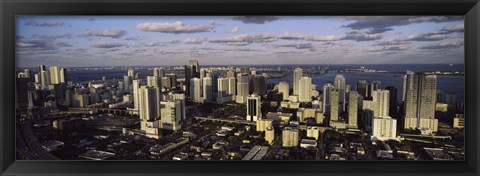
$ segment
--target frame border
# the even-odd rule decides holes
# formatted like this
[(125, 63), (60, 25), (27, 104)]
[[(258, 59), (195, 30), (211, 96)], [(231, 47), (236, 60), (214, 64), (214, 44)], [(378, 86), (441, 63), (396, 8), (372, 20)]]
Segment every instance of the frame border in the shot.
[[(83, 1), (79, 0), (0, 0), (0, 34), (1, 43), (0, 76), (0, 171), (1, 175), (228, 175), (242, 175), (246, 174), (263, 175), (356, 175), (360, 176), (365, 175), (459, 175), (470, 176), (479, 175), (480, 142), (478, 128), (480, 124), (478, 118), (480, 114), (479, 104), (480, 76), (479, 68), (480, 16), (480, 4), (478, 0), (318, 0), (280, 0), (276, 1), (268, 0), (206, 0), (202, 1), (190, 0), (142, 0), (138, 1), (130, 0), (105, 0), (101, 1), (87, 0)], [(465, 145), (466, 152), (465, 161), (339, 161), (320, 162), (310, 161), (253, 161), (249, 162), (233, 161), (192, 161), (180, 162), (156, 161), (15, 161), (15, 109), (14, 105), (15, 97), (15, 15), (341, 15), (465, 15), (465, 95), (466, 114)]]

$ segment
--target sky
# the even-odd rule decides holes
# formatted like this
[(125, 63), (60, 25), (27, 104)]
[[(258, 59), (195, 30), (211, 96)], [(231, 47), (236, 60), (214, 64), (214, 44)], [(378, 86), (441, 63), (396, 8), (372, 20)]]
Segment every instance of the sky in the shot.
[(194, 58), (202, 65), (252, 65), (267, 64), (271, 65), (290, 64), (441, 64), (464, 63), (464, 16), (458, 16), (16, 16), (16, 57), (17, 67), (34, 67), (40, 64), (67, 67), (100, 66), (156, 66), (183, 65)]

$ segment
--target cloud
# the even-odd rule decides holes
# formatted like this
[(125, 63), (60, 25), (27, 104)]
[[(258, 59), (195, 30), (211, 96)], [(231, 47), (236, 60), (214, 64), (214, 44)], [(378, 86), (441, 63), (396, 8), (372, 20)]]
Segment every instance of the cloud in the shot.
[(289, 40), (299, 40), (310, 41), (325, 42), (329, 42), (342, 40), (342, 38), (341, 36), (333, 35), (322, 36), (313, 34), (303, 34), (291, 33), (287, 32), (277, 37), (278, 39)]
[(464, 24), (460, 24), (455, 26), (450, 26), (442, 28), (441, 30), (442, 32), (447, 34), (454, 33), (463, 33), (464, 31)]
[(16, 47), (20, 49), (26, 49), (43, 50), (52, 50), (56, 48), (53, 46), (51, 41), (45, 40), (20, 40), (16, 42)]
[(246, 24), (262, 24), (278, 20), (281, 17), (271, 16), (234, 16), (230, 18), (233, 20), (240, 21)]
[(193, 33), (210, 32), (214, 31), (214, 27), (210, 26), (212, 25), (196, 24), (188, 25), (183, 23), (179, 21), (172, 23), (167, 22), (163, 23), (141, 23), (136, 26), (136, 28), (142, 31), (149, 32), (153, 32), (170, 33), (174, 34), (189, 33)]
[(446, 39), (449, 36), (439, 33), (423, 33), (419, 34), (413, 35), (407, 37), (404, 39), (401, 40), (405, 41), (437, 41)]
[(287, 32), (283, 34), (279, 36), (278, 35), (278, 39), (289, 40), (305, 40), (306, 36), (307, 35), (302, 34), (292, 33)]
[(46, 27), (54, 27), (63, 26), (64, 24), (64, 22), (47, 22), (39, 23), (33, 20), (32, 20), (25, 22), (24, 25), (29, 26)]
[(34, 37), (41, 39), (48, 40), (52, 40), (64, 38), (71, 38), (72, 36), (71, 34), (67, 33), (63, 34), (59, 34), (45, 35), (34, 35)]
[(314, 49), (313, 45), (310, 43), (285, 43), (281, 44), (273, 45), (275, 47), (286, 47), (298, 49), (310, 49), (310, 50)]
[(186, 44), (201, 44), (205, 41), (207, 40), (205, 38), (201, 39), (191, 38), (186, 38), (183, 42)]
[(235, 27), (229, 30), (230, 33), (235, 33), (240, 32), (240, 27), (236, 26), (238, 27)]
[(462, 42), (442, 42), (437, 44), (424, 46), (419, 49), (432, 50), (450, 49), (457, 48), (462, 46), (465, 44)]
[(392, 27), (399, 26), (403, 26), (416, 23), (428, 23), (426, 22), (434, 23), (438, 23), (455, 21), (459, 21), (463, 20), (463, 16), (357, 16), (353, 17), (342, 17), (342, 20), (353, 21), (356, 22), (341, 26), (347, 28), (354, 30), (367, 30), (366, 33), (371, 34), (375, 34), (382, 33), (393, 30)]
[(127, 34), (127, 31), (118, 29), (109, 29), (107, 30), (102, 31), (92, 30), (88, 30), (82, 33), (82, 36), (86, 37), (90, 37), (94, 36), (99, 37), (104, 37), (119, 38)]
[(95, 48), (99, 48), (108, 49), (120, 47), (126, 46), (126, 45), (122, 43), (108, 42), (100, 42), (98, 43), (92, 44), (91, 47)]
[(368, 49), (368, 51), (373, 52), (381, 52), (385, 51), (396, 52), (408, 50), (411, 47), (404, 45), (394, 45), (390, 46), (387, 46), (379, 48)]
[(337, 41), (342, 40), (342, 37), (335, 35), (320, 36), (318, 35), (307, 35), (305, 38), (305, 40), (310, 41), (319, 41), (326, 42)]
[(264, 34), (248, 35), (244, 34), (231, 37), (227, 37), (218, 39), (210, 39), (209, 42), (213, 43), (217, 43), (226, 45), (235, 46), (243, 46), (248, 45), (254, 43), (263, 43), (272, 42), (276, 40), (276, 36), (271, 34), (266, 33)]
[(397, 45), (403, 45), (410, 44), (410, 42), (403, 41), (397, 40), (389, 40), (387, 41), (380, 41), (375, 44), (375, 45), (382, 46)]
[(357, 42), (370, 41), (378, 40), (383, 38), (383, 35), (379, 34), (370, 34), (363, 32), (365, 31), (354, 30), (351, 30), (347, 31), (345, 36), (340, 39), (345, 40), (352, 40)]

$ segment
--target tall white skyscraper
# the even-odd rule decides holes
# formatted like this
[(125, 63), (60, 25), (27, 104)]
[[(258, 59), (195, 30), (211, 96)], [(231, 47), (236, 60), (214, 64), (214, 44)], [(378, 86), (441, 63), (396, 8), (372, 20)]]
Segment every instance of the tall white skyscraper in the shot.
[(142, 121), (153, 121), (158, 119), (160, 114), (160, 106), (158, 105), (160, 102), (158, 98), (159, 93), (160, 95), (159, 89), (158, 87), (142, 86), (141, 86), (138, 92), (139, 98), (139, 116)]
[(202, 95), (201, 97), (202, 91), (202, 86), (201, 88), (202, 82), (203, 81), (198, 78), (192, 78), (190, 81), (190, 98), (195, 102), (199, 103), (203, 102)]
[(367, 109), (372, 111), (374, 117), (384, 117), (389, 116), (389, 103), (390, 105), (389, 98), (390, 100), (389, 92), (388, 90), (384, 90), (378, 89), (378, 90), (371, 92), (372, 100), (363, 100), (363, 110)]
[(346, 81), (344, 76), (340, 74), (337, 74), (334, 81), (334, 86), (337, 91), (338, 91), (339, 95), (339, 102), (341, 105), (342, 110), (345, 110), (346, 91)]
[(248, 95), (249, 95), (249, 76), (246, 74), (238, 74), (237, 77), (237, 95), (235, 99), (236, 102), (239, 103), (246, 103)]
[(405, 121), (404, 128), (406, 129), (425, 128), (430, 129), (435, 133), (438, 129), (438, 121), (435, 117), (435, 113), (437, 84), (437, 80), (435, 75), (428, 75), (421, 73), (415, 73), (408, 71), (405, 78), (405, 110)]
[(213, 91), (212, 78), (209, 76), (206, 77), (205, 78), (204, 76), (202, 85), (203, 87), (203, 100), (207, 102), (213, 102)]
[(257, 121), (257, 120), (262, 118), (261, 107), (261, 97), (255, 94), (250, 95), (252, 96), (248, 96), (247, 101), (247, 118), (246, 116), (247, 121)]
[(217, 85), (217, 93), (216, 100), (217, 98), (217, 103), (222, 103), (231, 101), (235, 100), (236, 92), (235, 78), (234, 77), (230, 77), (228, 78), (218, 78)]
[(140, 94), (139, 95), (140, 84), (140, 80), (133, 80), (132, 89), (133, 87), (133, 96), (134, 108), (135, 110), (139, 110)]
[(280, 90), (278, 90), (281, 94), (282, 92), (283, 100), (288, 100), (289, 94), (289, 84), (287, 82), (283, 81), (279, 83), (278, 89)]
[(303, 76), (303, 70), (300, 68), (296, 68), (293, 73), (293, 95), (299, 95), (299, 82), (300, 80)]
[(299, 101), (302, 102), (311, 102), (312, 100), (311, 96), (312, 88), (312, 79), (309, 77), (302, 77), (299, 81)]
[(65, 68), (60, 67), (56, 66), (52, 66), (49, 68), (50, 72), (50, 84), (56, 84), (65, 83), (65, 75), (66, 73)]
[(348, 124), (349, 128), (358, 128), (358, 105), (359, 95), (357, 91), (351, 91), (349, 92), (348, 111)]

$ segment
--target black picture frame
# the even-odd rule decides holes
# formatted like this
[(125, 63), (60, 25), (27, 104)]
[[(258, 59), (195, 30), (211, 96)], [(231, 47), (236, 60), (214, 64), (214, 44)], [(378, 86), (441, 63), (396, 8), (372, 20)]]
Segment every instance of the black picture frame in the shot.
[[(243, 175), (247, 174), (256, 175), (370, 175), (433, 175), (437, 176), (450, 175), (474, 176), (479, 175), (480, 141), (479, 129), (480, 125), (478, 118), (480, 113), (479, 103), (480, 77), (479, 69), (480, 47), (480, 4), (478, 0), (296, 0), (200, 0), (105, 0), (101, 1), (89, 0), (1, 0), (0, 5), (1, 16), (0, 27), (1, 38), (0, 81), (0, 169), (1, 175)], [(15, 77), (15, 15), (465, 15), (465, 98), (466, 120), (465, 161), (342, 161), (338, 162), (328, 161), (260, 161), (256, 162), (226, 161), (185, 161), (179, 162), (157, 161), (15, 161), (15, 109), (14, 105)]]

